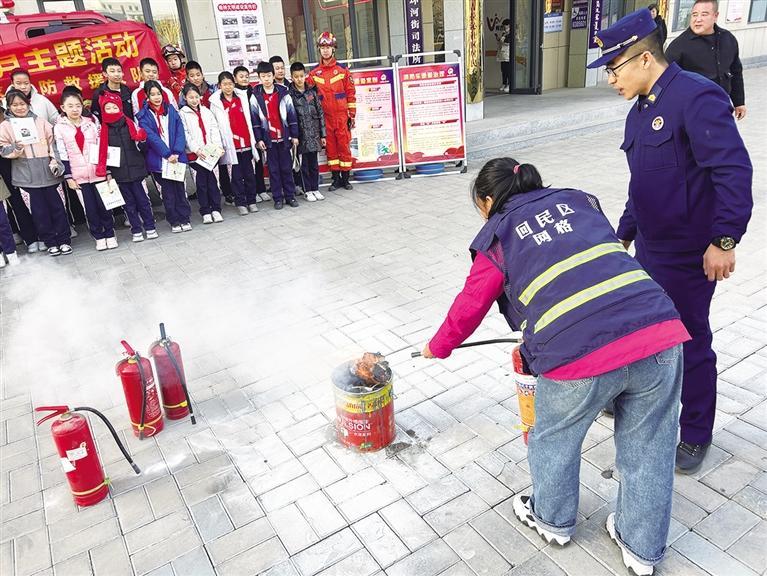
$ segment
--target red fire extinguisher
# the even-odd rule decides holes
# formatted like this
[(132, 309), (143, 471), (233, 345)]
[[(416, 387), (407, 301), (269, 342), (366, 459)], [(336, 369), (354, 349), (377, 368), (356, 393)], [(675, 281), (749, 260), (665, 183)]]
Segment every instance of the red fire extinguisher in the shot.
[(160, 323), (160, 339), (152, 344), (149, 350), (149, 354), (154, 360), (162, 398), (164, 411), (167, 417), (173, 420), (181, 419), (189, 415), (193, 426), (196, 422), (186, 383), (184, 368), (179, 345), (167, 336), (164, 323)]
[(152, 436), (160, 432), (164, 428), (163, 416), (150, 362), (147, 358), (142, 357), (125, 341), (120, 341), (127, 353), (127, 357), (116, 364), (116, 372), (122, 383), (123, 388), (134, 434), (140, 439)]
[(35, 408), (35, 412), (53, 412), (37, 421), (37, 426), (56, 416), (60, 417), (51, 424), (52, 435), (65, 473), (76, 504), (80, 506), (88, 506), (100, 502), (108, 493), (109, 479), (105, 477), (87, 419), (76, 412), (81, 411), (88, 411), (99, 417), (106, 425), (126, 460), (129, 462), (136, 474), (140, 474), (140, 469), (133, 461), (120, 440), (108, 419), (98, 410), (88, 407), (78, 407), (71, 409), (65, 406), (46, 406)]
[(516, 386), (519, 405), (519, 411), (523, 433), (523, 439), (526, 446), (528, 443), (528, 435), (530, 430), (534, 427), (535, 421), (535, 394), (537, 381), (536, 377), (531, 374), (521, 353), (521, 346), (516, 346), (512, 352), (512, 358), (514, 373), (514, 379)]

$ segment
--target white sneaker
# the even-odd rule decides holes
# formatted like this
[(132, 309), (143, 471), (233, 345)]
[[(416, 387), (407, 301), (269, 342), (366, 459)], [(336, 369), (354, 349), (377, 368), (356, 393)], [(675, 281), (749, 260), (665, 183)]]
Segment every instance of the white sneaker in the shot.
[(21, 237), (18, 233), (14, 233), (13, 236), (15, 245), (19, 245), (22, 244), (23, 241)]
[(38, 251), (46, 251), (48, 247), (47, 246), (44, 242), (38, 241), (37, 244)]
[[(74, 251), (73, 250), (71, 246), (67, 244), (62, 244), (59, 248), (61, 254), (66, 255), (70, 254)], [(49, 251), (50, 253), (50, 248)]]
[(50, 256), (58, 256), (62, 253), (61, 252), (58, 246), (53, 246), (49, 248), (48, 247), (47, 251)]
[(146, 238), (149, 239), (155, 239), (159, 237), (159, 235), (155, 228), (151, 230), (146, 230)]
[(260, 203), (264, 201), (261, 194), (256, 194), (255, 202), (258, 203)]
[(16, 252), (12, 252), (14, 253), (6, 254), (6, 257), (10, 266), (14, 266), (19, 264), (20, 262), (18, 255)]
[(605, 527), (610, 537), (621, 550), (623, 562), (626, 567), (630, 569), (638, 576), (651, 576), (655, 570), (653, 565), (643, 564), (636, 559), (619, 540), (616, 535), (615, 524), (615, 513), (610, 513), (607, 518)]
[(74, 226), (70, 226), (70, 237), (73, 238), (77, 237), (78, 236), (78, 232), (76, 230)]
[(96, 250), (98, 251), (102, 251), (107, 250), (107, 240), (102, 238), (103, 239), (97, 239), (96, 242)]
[(183, 232), (192, 230), (192, 226), (191, 223), (185, 223), (180, 226)]
[(262, 194), (258, 194), (257, 197), (258, 198), (260, 197), (262, 201), (267, 202), (271, 200), (271, 196), (267, 193), (260, 193)]
[(106, 244), (108, 249), (114, 249), (118, 247), (118, 243), (115, 236), (106, 239)]
[(124, 217), (123, 224), (123, 225), (125, 228), (129, 228), (131, 225), (127, 215)]
[(318, 191), (314, 191), (313, 193), (316, 200), (320, 201), (325, 199), (325, 196)]
[(212, 220), (214, 223), (223, 222), (223, 218), (220, 212), (216, 211), (211, 212)]
[(317, 199), (314, 193), (310, 191), (305, 194), (307, 202), (315, 202)]
[(253, 203), (248, 206), (248, 210), (252, 213), (258, 212), (258, 208), (257, 204)]
[(136, 243), (144, 241), (144, 237), (142, 233), (134, 233), (136, 234), (132, 234), (132, 240), (135, 244)]
[(33, 242), (27, 246), (27, 250), (28, 254), (37, 253), (39, 250), (38, 246), (38, 242)]
[(171, 232), (174, 233), (181, 233), (182, 231), (182, 227), (179, 225), (175, 226), (172, 226), (171, 228)]
[(0, 269), (5, 268), (6, 264), (6, 261), (5, 257), (1, 252), (0, 255)]
[(238, 212), (240, 216), (243, 216), (248, 214), (248, 208), (245, 206), (238, 206)]
[(205, 224), (211, 224), (213, 223), (213, 219), (212, 214), (204, 214), (202, 217), (202, 223)]
[(524, 524), (531, 528), (535, 529), (548, 543), (554, 542), (562, 546), (566, 544), (570, 541), (570, 537), (558, 535), (547, 530), (538, 525), (531, 511), (529, 502), (531, 497), (518, 494), (513, 499), (513, 510), (518, 519)]

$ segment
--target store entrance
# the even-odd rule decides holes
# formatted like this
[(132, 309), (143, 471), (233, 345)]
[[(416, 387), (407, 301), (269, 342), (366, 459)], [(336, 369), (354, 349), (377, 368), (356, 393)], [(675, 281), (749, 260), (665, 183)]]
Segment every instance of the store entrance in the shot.
[[(485, 58), (484, 71), (485, 97), (506, 94), (539, 94), (541, 89), (542, 27), (543, 0), (484, 0), (484, 21), (483, 25)], [(504, 27), (503, 22), (508, 19), (508, 26)]]

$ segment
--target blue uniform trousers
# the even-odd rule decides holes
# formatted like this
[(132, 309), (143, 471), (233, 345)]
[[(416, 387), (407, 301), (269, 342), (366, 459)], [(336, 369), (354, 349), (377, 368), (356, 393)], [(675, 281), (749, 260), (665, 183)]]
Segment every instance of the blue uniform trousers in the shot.
[(172, 227), (182, 225), (190, 222), (191, 212), (191, 207), (187, 198), (184, 183), (173, 180), (162, 178), (160, 173), (155, 173), (154, 176), (161, 183), (163, 205), (166, 211), (166, 220)]
[(148, 231), (157, 229), (152, 211), (151, 204), (144, 188), (142, 179), (137, 181), (120, 183), (118, 184), (125, 203), (124, 209), (130, 223), (132, 234), (140, 234), (144, 230)]
[(256, 195), (264, 190), (259, 190), (258, 183), (254, 168), (252, 151), (249, 147), (248, 149), (237, 151), (237, 164), (232, 165), (231, 183), (231, 187), (235, 200), (236, 206), (246, 206), (256, 203)]
[(295, 187), (292, 168), (293, 163), (291, 155), (290, 149), (285, 147), (282, 142), (274, 142), (267, 152), (267, 159), (272, 196), (274, 201), (289, 201), (295, 198)]
[(684, 324), (693, 339), (684, 343), (684, 371), (681, 400), (682, 404), (680, 423), (682, 441), (694, 444), (705, 444), (711, 441), (715, 416), (717, 372), (716, 367), (716, 355), (712, 348), (712, 334), (709, 321), (710, 306), (717, 282), (709, 282), (703, 271), (703, 252), (665, 253), (651, 252), (646, 249), (639, 234), (636, 241), (636, 258), (650, 275), (667, 293), (674, 303)]
[(5, 208), (5, 203), (0, 200), (0, 251), (6, 254), (11, 254), (16, 252), (15, 243), (11, 227)]
[(95, 240), (115, 237), (113, 216), (110, 211), (106, 209), (94, 183), (84, 183), (80, 185), (80, 192), (85, 209), (85, 213), (90, 233)]
[(318, 152), (306, 152), (302, 154), (301, 169), (301, 175), (304, 191), (306, 192), (319, 190), (319, 177), (318, 156)]
[(65, 244), (70, 244), (71, 240), (69, 223), (65, 207), (58, 190), (58, 185), (39, 188), (23, 188), (29, 194), (31, 213), (38, 235), (39, 240), (45, 243), (47, 247), (59, 246)]
[(199, 206), (199, 211), (201, 215), (211, 214), (212, 211), (221, 212), (221, 195), (216, 178), (213, 172), (193, 162), (192, 166), (195, 172), (196, 188)]

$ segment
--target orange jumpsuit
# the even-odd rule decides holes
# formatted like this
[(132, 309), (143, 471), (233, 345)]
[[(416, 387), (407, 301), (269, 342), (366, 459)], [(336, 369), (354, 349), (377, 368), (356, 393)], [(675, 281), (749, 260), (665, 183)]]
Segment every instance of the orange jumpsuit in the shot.
[(355, 90), (350, 71), (345, 67), (339, 64), (333, 58), (326, 63), (321, 63), (310, 72), (308, 80), (316, 86), (325, 116), (328, 165), (332, 171), (349, 172), (352, 167), (352, 157), (350, 147), (350, 132), (347, 121), (354, 118), (356, 113), (356, 99)]

